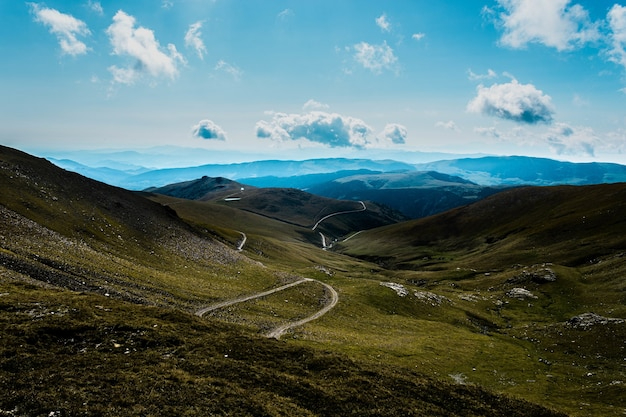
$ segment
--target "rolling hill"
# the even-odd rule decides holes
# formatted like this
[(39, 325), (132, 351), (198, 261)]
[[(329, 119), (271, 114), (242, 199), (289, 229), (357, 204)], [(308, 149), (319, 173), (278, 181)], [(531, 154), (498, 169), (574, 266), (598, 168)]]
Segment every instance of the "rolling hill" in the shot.
[[(319, 242), (318, 232), (321, 232), (331, 240), (339, 239), (357, 231), (378, 227), (406, 220), (403, 215), (379, 204), (368, 202), (364, 211), (360, 202), (349, 200), (339, 200), (322, 197), (296, 189), (286, 188), (260, 188), (252, 187), (222, 178), (204, 177), (196, 180), (154, 188), (148, 188), (146, 192), (225, 205), (240, 210), (256, 214), (316, 232), (306, 233), (308, 242)], [(332, 215), (335, 213), (345, 213), (350, 215)]]

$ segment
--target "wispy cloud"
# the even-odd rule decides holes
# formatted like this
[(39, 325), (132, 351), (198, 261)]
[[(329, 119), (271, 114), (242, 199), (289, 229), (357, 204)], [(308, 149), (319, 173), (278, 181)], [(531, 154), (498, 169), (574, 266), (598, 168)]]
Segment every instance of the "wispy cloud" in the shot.
[(152, 30), (142, 27), (135, 27), (135, 18), (120, 10), (116, 14), (113, 19), (113, 23), (106, 30), (113, 48), (113, 54), (119, 56), (127, 56), (134, 60), (132, 65), (122, 68), (112, 65), (109, 69), (113, 76), (115, 83), (132, 84), (145, 74), (155, 79), (162, 77), (173, 79), (178, 76), (178, 64), (186, 62), (176, 48), (174, 44), (167, 44), (167, 53), (163, 51)]
[(50, 33), (54, 34), (57, 38), (63, 54), (75, 56), (77, 55), (86, 54), (89, 49), (84, 42), (78, 40), (78, 36), (88, 36), (90, 32), (86, 23), (70, 15), (62, 13), (55, 9), (48, 8), (35, 3), (28, 3), (35, 18), (35, 21), (43, 24), (49, 28)]
[(454, 121), (450, 120), (451, 121), (440, 121), (435, 124), (436, 127), (439, 127), (448, 130), (458, 132), (460, 132), (460, 130), (456, 123)]
[(354, 58), (360, 65), (376, 74), (380, 74), (384, 70), (396, 70), (396, 65), (398, 60), (394, 53), (392, 48), (388, 46), (386, 42), (379, 45), (372, 45), (366, 42), (362, 42), (354, 46), (355, 53)]
[(468, 103), (467, 110), (471, 112), (483, 114), (517, 122), (531, 124), (543, 122), (550, 123), (554, 112), (551, 101), (551, 97), (538, 90), (533, 84), (519, 84), (516, 79), (510, 82), (502, 84), (497, 84), (487, 87), (480, 85), (477, 89), (477, 96)]
[(294, 16), (294, 13), (292, 9), (287, 8), (278, 13), (277, 18), (282, 21), (288, 20), (290, 18)]
[(218, 125), (212, 121), (207, 119), (202, 120), (192, 127), (192, 135), (195, 137), (207, 140), (218, 140), (223, 141), (227, 140), (227, 136), (225, 131)]
[(493, 127), (476, 127), (473, 129), (475, 133), (477, 133), (483, 136), (490, 137), (494, 137), (492, 138), (499, 139), (502, 135), (502, 134), (497, 128), (492, 126)]
[(497, 77), (497, 73), (491, 69), (488, 69), (486, 73), (484, 74), (478, 74), (474, 73), (470, 68), (468, 71), (468, 76), (469, 80), (473, 81), (477, 81), (489, 79), (493, 79), (493, 78)]
[(225, 60), (220, 60), (216, 65), (214, 68), (217, 71), (223, 71), (229, 74), (236, 80), (240, 80), (241, 76), (243, 75), (243, 71), (238, 67), (235, 65), (230, 64), (224, 61)]
[(390, 32), (391, 28), (391, 25), (387, 18), (386, 14), (384, 12), (383, 14), (375, 19), (376, 25), (384, 32)]
[(415, 33), (411, 36), (414, 40), (418, 41), (422, 40), (426, 35), (425, 33)]
[(206, 52), (206, 48), (201, 38), (201, 30), (203, 23), (201, 20), (190, 25), (185, 35), (184, 39), (186, 47), (194, 49), (199, 58), (203, 59)]
[(100, 2), (99, 1), (95, 1), (89, 0), (87, 3), (87, 7), (94, 12), (101, 16), (104, 14), (104, 10)]
[(599, 23), (591, 21), (587, 10), (578, 4), (570, 5), (570, 0), (496, 0), (503, 12), (496, 15), (492, 9), (483, 9), (483, 14), (493, 18), (497, 26), (504, 31), (499, 42), (504, 46), (515, 48), (524, 48), (530, 43), (536, 43), (555, 48), (560, 51), (570, 50), (600, 39)]
[(330, 106), (326, 104), (317, 101), (313, 99), (309, 99), (303, 106), (303, 110), (305, 111), (316, 110), (328, 109)]
[(596, 147), (600, 143), (600, 139), (590, 127), (573, 127), (564, 123), (556, 123), (547, 133), (544, 138), (552, 150), (557, 154), (580, 155), (594, 156)]
[(364, 148), (371, 143), (369, 137), (373, 130), (363, 121), (359, 119), (334, 113), (330, 113), (319, 111), (313, 111), (299, 114), (273, 113), (271, 121), (260, 120), (256, 125), (256, 137), (263, 139), (269, 139), (280, 142), (293, 141), (301, 139), (324, 144), (330, 147), (345, 147)]
[(608, 22), (611, 32), (609, 36), (610, 45), (611, 45), (609, 53), (610, 60), (620, 65), (626, 69), (626, 7), (616, 4), (609, 10), (607, 17)]

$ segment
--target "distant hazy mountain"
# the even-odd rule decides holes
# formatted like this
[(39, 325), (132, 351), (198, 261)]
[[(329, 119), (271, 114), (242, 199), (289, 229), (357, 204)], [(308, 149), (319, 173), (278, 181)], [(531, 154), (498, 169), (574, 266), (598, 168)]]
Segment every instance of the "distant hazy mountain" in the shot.
[(315, 185), (309, 188), (309, 192), (331, 198), (375, 201), (388, 206), (411, 218), (425, 217), (434, 214), (478, 200), (501, 190), (500, 188), (484, 187), (471, 182), (462, 178), (436, 172), (407, 171), (390, 173), (370, 173), (346, 176)]
[(491, 156), (487, 157), (455, 159), (416, 164), (389, 160), (352, 159), (340, 158), (314, 159), (300, 161), (265, 160), (227, 164), (211, 164), (181, 168), (151, 169), (135, 165), (107, 160), (102, 161), (100, 167), (89, 166), (66, 159), (51, 159), (52, 162), (63, 168), (109, 184), (133, 190), (139, 190), (192, 180), (206, 176), (227, 178), (258, 187), (285, 187), (306, 189), (350, 175), (416, 171), (423, 172), (431, 171), (455, 176), (482, 186), (513, 185), (583, 185), (622, 182), (626, 182), (626, 166), (612, 163), (573, 163), (541, 158), (514, 156), (506, 157)]
[(151, 187), (159, 187), (169, 184), (193, 180), (204, 176), (228, 178), (232, 180), (264, 176), (275, 176), (286, 177), (310, 174), (325, 173), (330, 173), (343, 170), (357, 170), (364, 169), (376, 171), (389, 171), (415, 169), (412, 165), (406, 163), (388, 160), (376, 161), (364, 159), (353, 159), (333, 158), (331, 159), (319, 159), (300, 161), (291, 161), (271, 160), (229, 164), (213, 164), (194, 167), (153, 170), (134, 175), (130, 175), (114, 184), (132, 190), (139, 190)]
[(430, 170), (452, 175), (456, 175), (482, 185), (561, 185), (565, 184), (576, 185), (584, 185), (622, 182), (626, 181), (626, 166), (612, 163), (579, 163), (565, 162), (542, 158), (514, 156), (508, 157), (489, 157), (448, 160), (417, 164), (416, 168), (420, 170)]

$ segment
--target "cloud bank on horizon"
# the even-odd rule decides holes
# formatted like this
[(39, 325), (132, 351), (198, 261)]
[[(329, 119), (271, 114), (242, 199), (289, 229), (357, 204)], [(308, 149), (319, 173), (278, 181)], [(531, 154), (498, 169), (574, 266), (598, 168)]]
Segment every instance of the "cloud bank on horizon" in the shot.
[[(154, 127), (149, 138), (166, 143), (188, 138), (208, 146), (265, 147), (269, 140), (275, 147), (324, 148), (329, 150), (420, 149), (488, 151), (492, 149), (531, 150), (565, 156), (595, 157), (599, 154), (626, 154), (626, 114), (620, 110), (626, 97), (626, 6), (612, 0), (472, 0), (461, 4), (450, 0), (428, 4), (346, 1), (341, 7), (348, 20), (333, 12), (332, 2), (323, 1), (313, 6), (291, 1), (279, 6), (262, 3), (242, 7), (220, 0), (201, 5), (176, 0), (164, 1), (159, 9), (118, 1), (52, 1), (0, 5), (0, 12), (12, 18), (1, 36), (13, 35), (6, 48), (15, 47), (17, 64), (0, 70), (0, 79), (19, 79), (8, 70), (30, 66), (27, 42), (37, 39), (54, 43), (56, 56), (50, 64), (66, 68), (54, 73), (57, 85), (73, 85), (76, 90), (60, 106), (71, 115), (83, 89), (96, 101), (89, 124), (102, 123), (102, 131), (123, 137), (130, 122), (111, 123), (139, 113), (164, 115), (142, 126)], [(37, 80), (23, 80), (25, 88), (36, 89), (45, 82), (43, 71)], [(21, 126), (0, 118), (7, 135)], [(63, 126), (78, 120), (59, 120), (54, 131), (63, 136)], [(39, 105), (55, 108), (54, 100)], [(28, 36), (18, 36), (21, 26)]]

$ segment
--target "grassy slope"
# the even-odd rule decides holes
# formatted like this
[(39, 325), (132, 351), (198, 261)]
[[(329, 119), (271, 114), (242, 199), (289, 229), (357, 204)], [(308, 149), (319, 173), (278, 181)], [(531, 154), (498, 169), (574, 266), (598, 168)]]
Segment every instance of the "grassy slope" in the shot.
[[(626, 408), (626, 368), (626, 323), (576, 328), (566, 323), (569, 319), (582, 313), (593, 312), (608, 317), (626, 318), (626, 256), (625, 184), (582, 187), (528, 188), (508, 191), (469, 206), (426, 219), (364, 232), (338, 247), (341, 252), (378, 262), (388, 279), (405, 285), (412, 291), (429, 291), (448, 298), (438, 306), (416, 308), (417, 297), (410, 295), (400, 300), (388, 291), (370, 304), (385, 307), (402, 322), (428, 319), (428, 329), (445, 325), (451, 326), (446, 332), (429, 330), (429, 337), (407, 333), (404, 341), (394, 351), (418, 357), (425, 351), (428, 358), (449, 356), (444, 366), (433, 364), (433, 368), (463, 373), (468, 379), (486, 386), (562, 407), (572, 414), (587, 415), (620, 415)], [(529, 290), (536, 298), (517, 299), (506, 296), (510, 290), (521, 287)], [(537, 277), (545, 276), (545, 267), (553, 271), (557, 281), (546, 282)], [(429, 339), (439, 333), (443, 347)], [(371, 335), (363, 343), (374, 343), (375, 336)], [(461, 341), (469, 350), (458, 348)], [(396, 343), (399, 337), (388, 337)]]
[[(353, 412), (363, 415), (555, 415), (530, 404), (490, 394), (477, 387), (430, 379), (401, 362), (368, 360), (373, 351), (369, 346), (330, 343), (335, 333), (338, 341), (350, 334), (352, 324), (344, 322), (355, 308), (375, 313), (360, 325), (385, 321), (380, 300), (372, 308), (364, 295), (381, 287), (366, 278), (374, 266), (324, 251), (299, 241), (281, 242), (272, 229), (256, 241), (273, 249), (266, 253), (247, 249), (243, 252), (266, 265), (230, 250), (235, 229), (225, 226), (212, 230), (207, 219), (189, 215), (192, 226), (184, 222), (170, 209), (133, 194), (59, 170), (47, 162), (1, 147), (0, 312), (0, 411), (8, 415), (210, 415), (344, 415)], [(243, 294), (257, 292), (296, 278), (298, 274), (321, 278), (340, 288), (344, 312), (292, 334), (293, 344), (259, 338), (258, 333), (278, 319), (306, 315), (325, 297), (319, 287), (307, 284), (298, 292), (288, 292), (235, 308), (230, 315), (223, 312), (202, 320), (189, 313), (201, 305)], [(390, 320), (394, 332), (401, 328)], [(293, 233), (283, 228), (283, 237)]]

